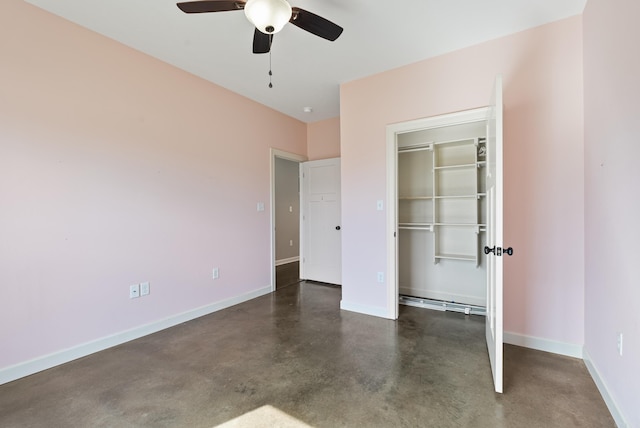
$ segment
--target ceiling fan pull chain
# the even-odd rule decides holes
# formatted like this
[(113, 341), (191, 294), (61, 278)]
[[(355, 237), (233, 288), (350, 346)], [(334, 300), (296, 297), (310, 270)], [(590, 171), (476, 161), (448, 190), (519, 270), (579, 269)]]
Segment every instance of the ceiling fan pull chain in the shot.
[[(270, 46), (269, 52), (269, 83), (268, 87), (271, 88), (273, 87), (272, 82), (272, 70), (271, 51), (271, 47), (272, 46)], [(270, 41), (270, 44), (271, 45), (271, 39)]]

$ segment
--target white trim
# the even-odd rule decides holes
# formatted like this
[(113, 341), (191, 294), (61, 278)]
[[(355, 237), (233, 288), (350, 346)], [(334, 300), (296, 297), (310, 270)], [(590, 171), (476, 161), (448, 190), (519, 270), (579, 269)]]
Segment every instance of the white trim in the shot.
[(384, 318), (393, 319), (388, 316), (388, 312), (386, 308), (374, 307), (348, 302), (341, 300), (340, 309), (352, 312)]
[(197, 308), (160, 320), (88, 342), (8, 367), (0, 369), (0, 385), (7, 383), (74, 360), (127, 342), (177, 325), (270, 293), (271, 287), (267, 286), (256, 290), (225, 300)]
[(286, 264), (297, 262), (301, 259), (300, 258), (299, 256), (294, 256), (296, 257), (291, 257), (286, 259), (276, 260), (275, 262), (275, 266), (280, 266)]
[(504, 334), (504, 343), (506, 343), (523, 347), (552, 353), (582, 359), (583, 357), (583, 347), (580, 345), (561, 342), (551, 340), (542, 338), (524, 335), (505, 331)]
[(387, 313), (386, 318), (393, 319), (397, 319), (399, 314), (399, 284), (397, 264), (398, 251), (397, 240), (398, 227), (397, 218), (398, 203), (397, 192), (397, 132), (397, 126), (387, 126), (387, 134), (386, 138), (387, 142), (386, 163), (387, 174), (386, 181), (386, 193), (387, 221), (386, 230), (387, 238), (386, 242), (387, 252), (387, 273), (386, 278), (387, 300)]
[(510, 344), (557, 354), (582, 359), (590, 375), (594, 381), (618, 428), (627, 428), (629, 425), (604, 381), (586, 349), (580, 345), (566, 343), (508, 332), (504, 332), (504, 343)]
[(395, 134), (399, 134), (433, 128), (481, 121), (485, 121), (487, 116), (488, 106), (478, 108), (440, 115), (403, 122), (388, 125), (387, 129), (392, 131)]
[(624, 416), (617, 405), (617, 404), (606, 385), (606, 383), (601, 376), (586, 349), (583, 349), (583, 360), (588, 370), (607, 406), (618, 428), (626, 428), (630, 426), (626, 421)]
[[(278, 149), (270, 148), (270, 229), (270, 246), (271, 250), (270, 255), (271, 282), (270, 286), (272, 291), (276, 290), (276, 262), (275, 258), (276, 256), (275, 241), (276, 239), (275, 224), (275, 157), (301, 163), (307, 160), (307, 157), (284, 151)], [(302, 234), (302, 230), (300, 228), (300, 235)]]

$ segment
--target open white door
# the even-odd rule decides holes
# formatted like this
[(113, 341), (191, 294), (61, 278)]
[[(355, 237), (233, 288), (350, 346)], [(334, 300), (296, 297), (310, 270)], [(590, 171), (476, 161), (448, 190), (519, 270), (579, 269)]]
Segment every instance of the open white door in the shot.
[(301, 178), (302, 183), (301, 188), (302, 225), (300, 274), (302, 279), (312, 280), (334, 284), (341, 284), (341, 204), (340, 181), (340, 158), (306, 162), (301, 164), (302, 171)]
[(487, 123), (487, 176), (486, 185), (488, 214), (487, 219), (487, 246), (484, 250), (487, 257), (486, 339), (494, 381), (495, 391), (499, 393), (503, 393), (503, 251), (501, 247), (503, 243), (503, 123), (502, 88), (502, 76), (497, 76), (490, 106)]

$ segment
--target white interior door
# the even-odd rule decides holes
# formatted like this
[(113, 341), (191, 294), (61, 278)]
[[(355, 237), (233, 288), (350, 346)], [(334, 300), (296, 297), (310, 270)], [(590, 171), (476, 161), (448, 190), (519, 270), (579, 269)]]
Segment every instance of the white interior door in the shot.
[(497, 76), (487, 122), (487, 176), (486, 185), (488, 214), (487, 219), (487, 246), (484, 251), (487, 256), (487, 296), (486, 339), (494, 381), (495, 391), (499, 393), (503, 393), (503, 251), (501, 247), (503, 243), (503, 120), (502, 91), (502, 76)]
[(335, 284), (341, 284), (341, 204), (340, 181), (340, 158), (306, 162), (301, 164), (302, 195), (301, 258), (301, 278)]

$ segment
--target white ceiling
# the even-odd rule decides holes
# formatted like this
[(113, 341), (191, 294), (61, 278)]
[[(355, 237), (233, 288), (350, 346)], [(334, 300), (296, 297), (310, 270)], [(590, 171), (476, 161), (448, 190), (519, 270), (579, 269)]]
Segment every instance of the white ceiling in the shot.
[[(322, 39), (289, 24), (274, 36), (272, 51), (273, 88), (268, 88), (269, 54), (252, 55), (253, 28), (241, 11), (186, 15), (178, 9), (174, 0), (25, 0), (35, 5), (92, 30), (302, 121), (311, 122), (339, 116), (339, 84), (469, 46), (515, 32), (582, 13), (587, 0), (290, 0), (290, 4), (322, 16), (345, 28), (343, 33), (334, 43)], [(302, 112), (306, 106), (314, 108), (312, 113)]]

